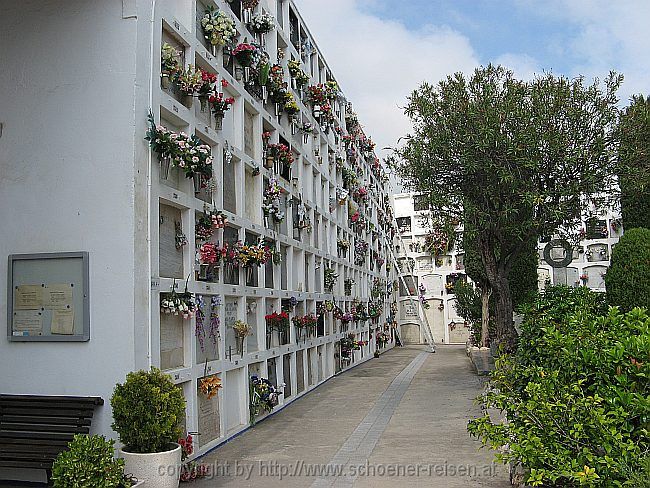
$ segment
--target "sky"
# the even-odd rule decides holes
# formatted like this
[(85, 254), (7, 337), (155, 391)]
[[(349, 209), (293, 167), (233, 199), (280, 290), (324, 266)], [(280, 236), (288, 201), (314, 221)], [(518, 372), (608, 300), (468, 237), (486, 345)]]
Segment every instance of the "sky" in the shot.
[(622, 107), (633, 93), (650, 93), (650, 0), (301, 0), (294, 1), (347, 98), (352, 102), (367, 133), (377, 144), (377, 148), (394, 147), (400, 138), (409, 132), (410, 124), (402, 110), (410, 93), (423, 81), (434, 83), (458, 71), (470, 74), (476, 67), (490, 63), (501, 64), (513, 70), (518, 77), (526, 80), (544, 72), (573, 77), (583, 74), (587, 80), (604, 79), (611, 69), (623, 74), (625, 81), (619, 93)]

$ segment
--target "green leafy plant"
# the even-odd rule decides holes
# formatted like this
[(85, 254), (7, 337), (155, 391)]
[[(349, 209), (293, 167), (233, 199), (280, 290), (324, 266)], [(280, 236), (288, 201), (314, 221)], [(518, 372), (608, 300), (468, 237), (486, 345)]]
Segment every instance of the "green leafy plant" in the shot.
[(124, 384), (117, 384), (111, 399), (114, 420), (112, 427), (119, 435), (119, 439), (125, 446), (126, 451), (136, 453), (153, 453), (167, 451), (182, 435), (180, 425), (185, 413), (185, 401), (181, 390), (173, 383), (169, 377), (158, 369), (152, 367), (150, 371), (141, 370), (129, 373)]
[[(557, 487), (595, 486), (600, 487), (621, 487), (632, 476), (643, 470), (642, 461), (650, 448), (650, 405), (648, 399), (650, 392), (650, 316), (639, 308), (624, 314), (614, 308), (607, 310), (604, 297), (585, 288), (551, 287), (527, 308), (516, 354), (505, 354), (498, 359), (488, 387), (480, 400), (485, 412), (482, 417), (470, 421), (468, 429), (471, 434), (480, 437), (484, 444), (497, 451), (496, 460), (524, 466), (527, 483), (532, 486)], [(491, 417), (489, 408), (505, 413), (505, 419)]]
[(650, 309), (650, 229), (638, 228), (627, 230), (613, 249), (611, 260), (611, 265), (605, 276), (605, 281), (609, 305), (618, 306), (622, 310), (627, 311), (637, 306)]
[(114, 441), (106, 439), (99, 435), (87, 435), (77, 434), (68, 445), (68, 450), (61, 452), (53, 462), (51, 480), (55, 488), (127, 488), (131, 486), (131, 481), (125, 478), (124, 471), (124, 459), (114, 459)]

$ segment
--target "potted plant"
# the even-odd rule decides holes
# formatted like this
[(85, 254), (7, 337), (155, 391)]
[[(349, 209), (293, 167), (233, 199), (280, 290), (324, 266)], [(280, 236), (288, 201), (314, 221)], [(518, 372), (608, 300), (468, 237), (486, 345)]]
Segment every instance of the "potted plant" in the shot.
[(145, 481), (145, 486), (160, 488), (177, 488), (179, 483), (181, 460), (181, 446), (176, 442), (182, 435), (180, 424), (185, 415), (185, 401), (181, 390), (159, 369), (152, 367), (150, 371), (129, 372), (124, 383), (116, 385), (110, 401), (113, 412), (112, 428), (116, 431), (123, 446), (119, 451), (119, 456), (124, 459), (125, 472)]
[(99, 435), (92, 435), (77, 434), (68, 445), (68, 450), (59, 453), (53, 464), (51, 482), (55, 488), (97, 487), (108, 488), (129, 488), (142, 485), (142, 481), (138, 482), (130, 477), (125, 475), (123, 459), (115, 459), (113, 455), (114, 449), (114, 442)]

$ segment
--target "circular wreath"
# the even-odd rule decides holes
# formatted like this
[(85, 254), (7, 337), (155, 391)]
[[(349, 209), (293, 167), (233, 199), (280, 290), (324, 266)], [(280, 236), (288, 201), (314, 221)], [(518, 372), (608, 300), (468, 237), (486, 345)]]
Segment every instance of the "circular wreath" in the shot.
[[(554, 239), (547, 243), (544, 249), (544, 259), (552, 268), (562, 268), (568, 266), (573, 260), (573, 247), (566, 239)], [(566, 255), (560, 260), (556, 260), (551, 257), (551, 250), (558, 247), (564, 249)]]

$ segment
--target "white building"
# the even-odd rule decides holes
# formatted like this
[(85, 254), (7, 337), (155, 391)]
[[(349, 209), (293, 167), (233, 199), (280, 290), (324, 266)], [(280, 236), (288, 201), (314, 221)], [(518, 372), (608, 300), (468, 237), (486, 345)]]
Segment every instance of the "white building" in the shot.
[[(279, 405), (287, 404), (342, 370), (372, 357), (378, 336), (394, 335), (385, 322), (391, 297), (383, 295), (392, 280), (381, 260), (386, 259), (389, 203), (371, 145), (360, 132), (346, 142), (346, 111), (351, 124), (351, 108), (342, 95), (332, 101), (331, 127), (316, 115), (304, 92), (291, 88), (300, 110), (293, 125), (286, 114), (278, 114), (260, 86), (244, 83), (250, 73), (208, 46), (199, 21), (210, 5), (234, 19), (240, 41), (258, 38), (272, 65), (280, 64), (287, 86), (292, 87), (286, 62), (296, 60), (313, 85), (335, 79), (292, 0), (261, 0), (252, 13), (269, 12), (274, 18), (272, 30), (261, 37), (249, 31), (240, 1), (212, 0), (92, 2), (83, 1), (49, 2), (3, 2), (0, 29), (3, 34), (0, 82), (0, 220), (3, 224), (1, 255), (82, 251), (89, 253), (88, 312), (91, 340), (29, 340), (30, 336), (51, 339), (53, 325), (8, 316), (8, 337), (0, 343), (1, 393), (99, 395), (107, 401), (95, 414), (92, 431), (113, 437), (109, 400), (115, 383), (123, 381), (128, 371), (157, 366), (168, 372), (184, 393), (187, 404), (186, 431), (198, 432), (196, 456), (218, 445), (249, 426), (249, 376), (256, 373), (286, 387)], [(207, 206), (225, 215), (229, 223), (208, 238), (212, 243), (255, 243), (261, 238), (278, 251), (282, 261), (227, 274), (224, 266), (209, 279), (197, 256), (196, 224)], [(149, 109), (158, 123), (173, 132), (194, 135), (211, 148), (214, 178), (199, 189), (175, 167), (167, 174), (145, 139)], [(161, 47), (166, 43), (176, 49), (182, 67), (197, 66), (227, 82), (224, 95), (235, 99), (225, 116), (222, 130), (215, 130), (215, 116), (161, 83)], [(327, 312), (312, 337), (299, 337), (293, 325), (286, 336), (266, 330), (265, 315), (287, 307), (294, 317), (316, 312), (318, 306), (332, 300), (345, 312), (356, 297), (366, 303), (371, 297), (383, 307), (378, 319), (344, 325)], [(174, 288), (180, 292), (186, 290), (203, 303), (204, 324), (161, 313), (161, 302)], [(264, 192), (274, 175), (283, 191), (278, 201), (287, 218), (277, 225), (264, 221)], [(268, 144), (286, 144), (296, 159), (290, 169), (266, 167), (263, 133), (268, 133)], [(204, 375), (219, 375), (224, 388), (209, 402), (196, 388)], [(239, 345), (232, 326), (237, 319), (250, 323), (254, 333)], [(349, 204), (344, 185), (352, 192), (362, 185), (370, 194), (361, 204)], [(0, 288), (0, 310), (16, 309), (15, 295)], [(348, 361), (340, 341), (349, 335), (361, 344)], [(339, 276), (331, 292), (324, 288), (324, 271), (328, 267)], [(354, 168), (358, 181), (343, 185), (343, 171)], [(81, 310), (69, 323), (76, 335), (83, 323)], [(337, 241), (350, 241), (347, 257), (337, 251)], [(366, 241), (368, 249), (355, 260), (355, 244)], [(296, 129), (308, 122), (317, 130), (305, 135)], [(360, 210), (361, 223), (350, 223), (355, 210)]]
[[(396, 253), (402, 265), (402, 271), (407, 274), (411, 268), (414, 272), (411, 278), (406, 278), (412, 295), (423, 296), (425, 306), (424, 311), (408, 297), (408, 292), (403, 285), (400, 290), (398, 320), (405, 341), (409, 343), (425, 343), (425, 337), (420, 324), (428, 324), (431, 329), (435, 342), (445, 344), (466, 343), (471, 327), (456, 313), (453, 283), (457, 280), (467, 279), (464, 273), (464, 254), (457, 238), (448, 251), (434, 258), (425, 241), (430, 229), (425, 220), (428, 212), (424, 206), (420, 206), (412, 193), (394, 194), (392, 198), (400, 239), (396, 240)], [(459, 225), (456, 230), (459, 234), (463, 228)]]
[[(417, 198), (413, 193), (400, 193), (392, 197), (400, 238), (395, 241), (398, 258), (403, 264), (402, 271), (408, 274), (413, 270), (413, 278), (406, 278), (412, 294), (422, 298), (425, 308), (414, 305), (403, 285), (400, 290), (398, 319), (405, 342), (422, 343), (426, 341), (420, 326), (428, 324), (437, 343), (465, 343), (469, 337), (470, 327), (456, 312), (453, 284), (458, 279), (471, 281), (465, 275), (461, 242), (462, 223), (456, 227), (457, 237), (449, 250), (434, 258), (426, 242), (431, 230), (425, 219), (428, 212), (425, 205), (419, 206)], [(551, 239), (543, 239), (538, 246), (539, 258), (538, 277), (540, 290), (548, 284), (575, 286), (586, 286), (597, 291), (605, 291), (604, 275), (608, 267), (612, 249), (622, 234), (620, 214), (615, 208), (593, 209), (597, 217), (584, 220), (576, 238), (579, 243), (571, 248), (571, 263), (561, 267), (553, 267), (545, 260), (545, 249), (549, 246), (548, 253), (551, 259), (559, 260), (566, 254), (563, 248), (549, 245)]]

